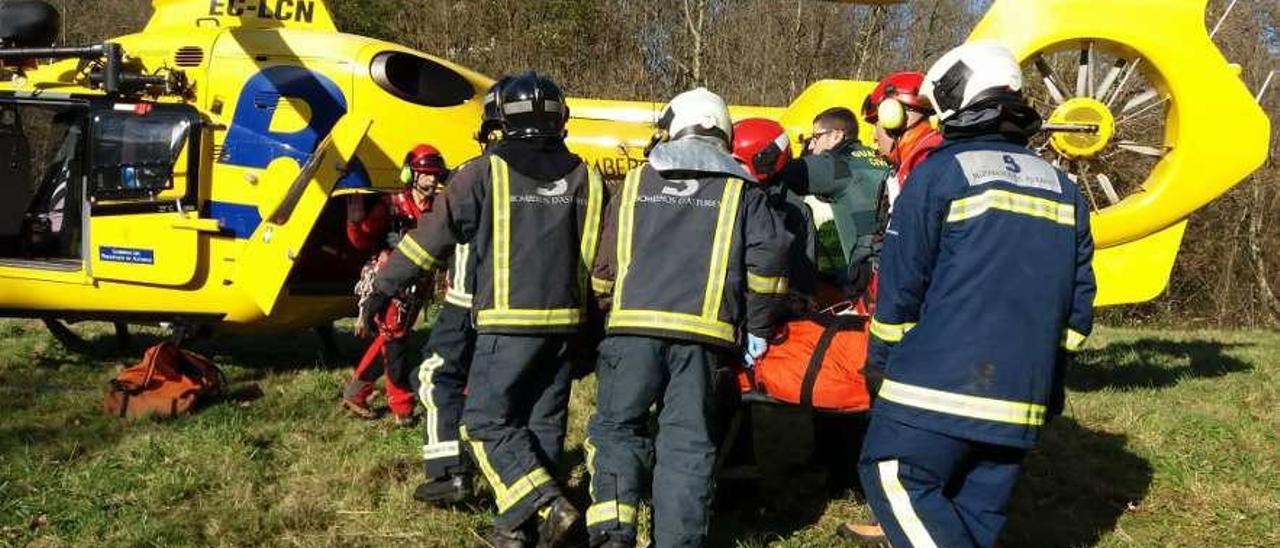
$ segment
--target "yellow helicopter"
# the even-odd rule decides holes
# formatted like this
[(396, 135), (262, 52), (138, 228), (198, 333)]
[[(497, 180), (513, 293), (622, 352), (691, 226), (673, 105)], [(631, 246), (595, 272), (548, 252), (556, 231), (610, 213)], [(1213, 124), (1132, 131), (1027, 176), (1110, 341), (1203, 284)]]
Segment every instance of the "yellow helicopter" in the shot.
[[(213, 325), (235, 331), (313, 327), (350, 314), (360, 259), (345, 244), (341, 193), (392, 186), (403, 154), (416, 142), (429, 141), (454, 161), (479, 153), (474, 135), (489, 77), (442, 59), (375, 39), (339, 33), (323, 0), (153, 0), (154, 16), (141, 32), (93, 45), (50, 47), (59, 14), (41, 1), (12, 0), (4, 4), (0, 56), (0, 316), (43, 318), (57, 334), (66, 320)], [(1043, 106), (1051, 130), (1035, 147), (1080, 178), (1094, 200), (1100, 306), (1151, 300), (1165, 289), (1190, 214), (1243, 180), (1267, 158), (1269, 122), (1233, 68), (1215, 47), (1203, 23), (1207, 0), (1156, 3), (1152, 0), (996, 0), (970, 38), (1001, 40), (1026, 60), (1033, 98)], [(571, 98), (568, 145), (611, 179), (642, 162), (659, 103)], [(788, 107), (732, 107), (732, 116), (776, 118), (798, 139), (815, 114), (834, 105), (857, 108), (875, 83), (826, 79), (810, 86)]]

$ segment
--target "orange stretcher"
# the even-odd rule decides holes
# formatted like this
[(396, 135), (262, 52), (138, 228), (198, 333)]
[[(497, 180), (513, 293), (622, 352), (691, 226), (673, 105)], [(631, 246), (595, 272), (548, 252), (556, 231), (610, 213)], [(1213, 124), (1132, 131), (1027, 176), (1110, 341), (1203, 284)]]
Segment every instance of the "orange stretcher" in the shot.
[(870, 399), (863, 371), (867, 357), (869, 340), (869, 319), (860, 306), (845, 303), (787, 323), (780, 342), (770, 346), (753, 367), (739, 371), (739, 387), (744, 395), (764, 396), (775, 401), (821, 411), (838, 412), (862, 412), (870, 408)]

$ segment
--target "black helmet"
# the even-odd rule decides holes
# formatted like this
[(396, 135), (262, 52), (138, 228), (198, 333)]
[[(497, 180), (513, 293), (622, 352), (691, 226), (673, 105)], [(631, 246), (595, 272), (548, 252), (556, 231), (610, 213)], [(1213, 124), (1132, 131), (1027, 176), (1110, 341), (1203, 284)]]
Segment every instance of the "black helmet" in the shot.
[(494, 133), (503, 130), (505, 124), (500, 105), (500, 100), (503, 86), (512, 79), (508, 76), (503, 76), (494, 83), (485, 94), (483, 100), (483, 112), (480, 127), (475, 139), (483, 145), (491, 144)]
[(509, 78), (502, 86), (499, 96), (499, 103), (505, 124), (505, 134), (506, 138), (523, 139), (538, 137), (563, 137), (568, 111), (563, 92), (555, 82), (532, 71)]

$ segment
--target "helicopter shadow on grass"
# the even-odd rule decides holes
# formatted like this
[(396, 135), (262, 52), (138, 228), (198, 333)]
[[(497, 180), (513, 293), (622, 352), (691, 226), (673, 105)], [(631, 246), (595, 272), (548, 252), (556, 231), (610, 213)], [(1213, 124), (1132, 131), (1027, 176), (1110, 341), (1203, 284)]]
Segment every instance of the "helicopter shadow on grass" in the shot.
[[(11, 359), (17, 366), (0, 368), (0, 439), (0, 468), (14, 475), (0, 473), (0, 489), (9, 478), (22, 484), (25, 470), (42, 470), (46, 463), (60, 464), (70, 462), (113, 445), (122, 435), (121, 429), (101, 415), (100, 404), (105, 384), (103, 364), (116, 362), (97, 356), (72, 352), (63, 348), (36, 322), (12, 325), (4, 334), (12, 339), (27, 339), (31, 346), (16, 342)], [(114, 334), (107, 333), (92, 340), (90, 349), (109, 355), (116, 347)]]
[[(266, 374), (311, 369), (342, 369), (354, 367), (370, 341), (358, 338), (348, 330), (331, 327), (267, 334), (221, 334), (193, 342), (189, 348), (205, 355), (219, 364), (228, 364), (252, 371), (249, 377), (260, 377)], [(418, 331), (411, 336), (410, 349), (416, 352), (419, 344), (426, 341), (424, 332)]]
[(1209, 340), (1193, 340), (1179, 341), (1155, 338), (1144, 338), (1132, 341), (1114, 342), (1100, 349), (1087, 350), (1079, 354), (1068, 371), (1066, 382), (1068, 388), (1075, 391), (1090, 392), (1105, 389), (1128, 390), (1172, 387), (1186, 379), (1215, 378), (1238, 372), (1252, 371), (1251, 365), (1228, 354), (1230, 350), (1251, 345), (1225, 343)]
[[(210, 332), (206, 329), (196, 329), (183, 340), (182, 347), (206, 356), (220, 366), (233, 366), (258, 372), (248, 375), (261, 377), (267, 373), (293, 371), (304, 369), (339, 369), (353, 367), (369, 343), (354, 336), (350, 331), (329, 326), (318, 328), (259, 334)], [(147, 349), (162, 342), (175, 340), (173, 334), (154, 329), (134, 330), (128, 334), (128, 344), (122, 344), (115, 333), (95, 327), (77, 328), (79, 340), (71, 349), (50, 335), (50, 344), (61, 346), (62, 352), (42, 353), (34, 357), (34, 364), (41, 368), (56, 368), (68, 365), (130, 365), (139, 361)], [(426, 341), (426, 330), (419, 330), (412, 335), (411, 349)]]
[(1154, 472), (1150, 462), (1127, 449), (1127, 435), (1090, 430), (1069, 417), (1059, 417), (1049, 425), (1037, 448), (1032, 451), (1024, 463), (1024, 470), (1009, 506), (1010, 519), (1001, 539), (1002, 546), (1021, 547), (1094, 546), (1107, 534), (1114, 530), (1125, 513), (1139, 508), (1150, 489)]
[(729, 449), (717, 482), (716, 506), (708, 539), (708, 546), (755, 546), (786, 538), (817, 523), (832, 501), (850, 496), (861, 499), (854, 465), (865, 433), (867, 417), (864, 413), (816, 413), (796, 406), (754, 401), (746, 406), (736, 439)]

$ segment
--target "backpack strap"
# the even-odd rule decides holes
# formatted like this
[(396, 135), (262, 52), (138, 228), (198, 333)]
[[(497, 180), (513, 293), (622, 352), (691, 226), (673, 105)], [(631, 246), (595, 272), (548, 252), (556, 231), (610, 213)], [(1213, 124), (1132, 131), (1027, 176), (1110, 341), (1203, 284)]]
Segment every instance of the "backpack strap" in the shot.
[(825, 326), (809, 362), (801, 388), (800, 403), (803, 408), (813, 410), (813, 391), (826, 354), (831, 344), (839, 330), (833, 326)]
[(122, 419), (126, 417), (130, 401), (133, 395), (127, 391), (122, 390), (118, 392), (120, 392), (123, 396), (119, 411), (118, 418)]
[(858, 316), (835, 316), (817, 315), (823, 317), (818, 323), (823, 326), (823, 331), (816, 345), (806, 370), (801, 388), (800, 405), (807, 410), (813, 410), (813, 394), (817, 380), (827, 353), (836, 336), (842, 331), (860, 328), (866, 321)]
[(149, 385), (154, 376), (157, 363), (157, 356), (163, 349), (165, 343), (160, 344), (162, 345), (153, 348), (145, 354), (144, 359), (147, 366), (147, 372), (138, 390), (143, 390)]

